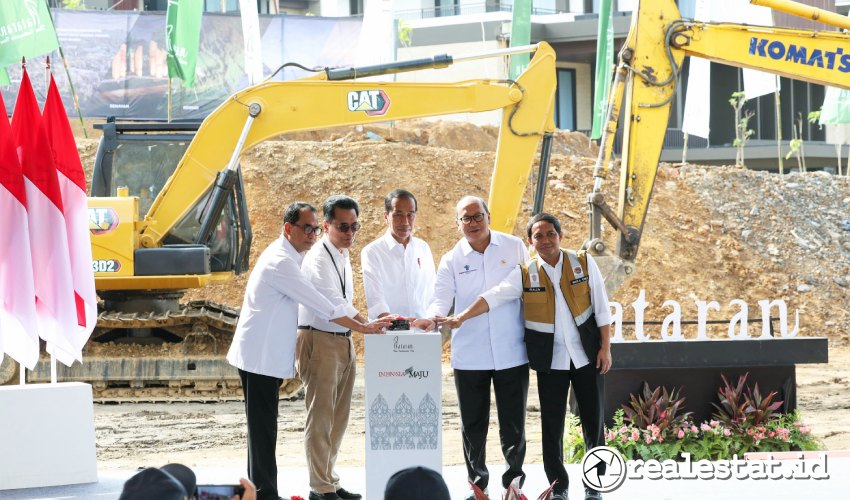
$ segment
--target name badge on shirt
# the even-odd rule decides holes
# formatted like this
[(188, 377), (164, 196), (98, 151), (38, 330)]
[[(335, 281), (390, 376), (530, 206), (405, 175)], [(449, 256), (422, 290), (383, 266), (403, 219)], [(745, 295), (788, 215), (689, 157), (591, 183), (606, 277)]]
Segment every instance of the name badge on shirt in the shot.
[(543, 287), (529, 287), (527, 288), (523, 288), (524, 293), (525, 292), (532, 292), (530, 293), (537, 292), (545, 292), (547, 288)]
[(583, 276), (585, 277), (577, 278), (575, 279), (570, 282), (571, 285), (577, 285), (581, 283), (585, 282), (589, 280), (589, 277), (587, 276)]

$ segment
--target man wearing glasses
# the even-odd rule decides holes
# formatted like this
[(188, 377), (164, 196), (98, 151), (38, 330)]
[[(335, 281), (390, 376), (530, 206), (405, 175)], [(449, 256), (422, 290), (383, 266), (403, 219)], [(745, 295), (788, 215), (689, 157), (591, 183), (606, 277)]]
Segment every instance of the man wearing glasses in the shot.
[(359, 319), (357, 312), (341, 303), (333, 303), (317, 290), (300, 269), (304, 253), (313, 246), (322, 230), (318, 223), (315, 206), (302, 202), (294, 202), (285, 209), (282, 234), (264, 250), (254, 267), (249, 278), (235, 334), (227, 356), (227, 361), (238, 369), (243, 388), (248, 434), (248, 471), (250, 479), (257, 487), (257, 498), (261, 500), (275, 500), (279, 499), (277, 487), (276, 447), (279, 389), (284, 379), (295, 377), (296, 332), (299, 303), (308, 308), (318, 316), (332, 321), (336, 324), (366, 332), (380, 331), (381, 324), (366, 324)]
[[(418, 206), (414, 194), (400, 188), (389, 193), (384, 200), (385, 210), (384, 215), (388, 228), (385, 234), (367, 245), (361, 252), (361, 261), (365, 294), (370, 318), (376, 318), (394, 314), (400, 315), (412, 321), (417, 318), (425, 318), (427, 308), (432, 299), (436, 273), (431, 249), (426, 242), (413, 236)], [(414, 321), (415, 326), (421, 324)]]
[[(309, 500), (361, 499), (361, 495), (350, 492), (340, 486), (338, 476), (334, 470), (335, 462), (348, 422), (356, 368), (355, 352), (350, 329), (329, 321), (309, 308), (300, 307), (297, 346), (298, 373), (305, 385), (307, 416), (305, 428), (305, 446), (311, 491)], [(346, 196), (336, 195), (328, 198), (323, 205), (325, 237), (306, 254), (301, 269), (319, 292), (335, 305), (344, 309), (347, 315), (362, 323), (366, 321), (353, 306), (353, 278), (349, 252), (360, 226), (358, 221), (359, 206), (355, 200)], [(369, 324), (375, 327), (364, 333), (383, 333), (381, 328), (392, 323), (387, 319), (379, 319)]]
[[(537, 257), (514, 269), (502, 283), (483, 294), (468, 307), (445, 323), (459, 329), (467, 321), (488, 311), (497, 311), (503, 303), (521, 298), (524, 302), (525, 340), (531, 368), (537, 372), (538, 390), (541, 407), (542, 442), (544, 469), (550, 483), (555, 482), (551, 500), (567, 500), (569, 480), (563, 461), (563, 440), (568, 388), (572, 385), (576, 398), (587, 450), (604, 445), (604, 376), (612, 365), (610, 346), (610, 312), (603, 278), (593, 258), (583, 252), (561, 250), (562, 231), (559, 219), (550, 214), (541, 212), (529, 221), (526, 228), (529, 243), (537, 252)], [(598, 491), (585, 487), (585, 500), (597, 500), (602, 497)]]
[[(529, 381), (528, 360), (523, 339), (524, 330), (519, 298), (467, 322), (451, 335), (452, 360), (462, 426), (463, 446), (469, 481), (486, 491), (489, 480), (485, 454), (489, 422), (491, 381), (495, 392), (502, 451), (508, 467), (502, 477), (502, 485), (505, 489), (517, 477), (524, 482), (525, 475), (522, 469), (526, 450), (525, 429), (525, 413)], [(449, 311), (454, 300), (455, 310), (463, 310), (472, 304), (481, 294), (499, 283), (515, 268), (530, 258), (522, 239), (489, 229), (489, 209), (480, 197), (466, 196), (456, 206), (458, 228), (464, 236), (441, 260), (437, 273), (434, 301), (429, 308), (429, 316), (442, 320)]]

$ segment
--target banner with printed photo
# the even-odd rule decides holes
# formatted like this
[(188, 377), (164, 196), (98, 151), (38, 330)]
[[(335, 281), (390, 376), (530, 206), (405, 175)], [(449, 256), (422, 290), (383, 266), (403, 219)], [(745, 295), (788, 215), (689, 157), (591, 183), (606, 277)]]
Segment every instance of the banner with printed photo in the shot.
[(397, 471), (414, 466), (424, 466), (441, 473), (442, 465), (441, 349), (442, 345), (441, 335), (433, 333), (401, 333), (389, 332), (385, 335), (365, 335), (365, 360), (366, 498), (382, 498), (387, 479)]
[[(165, 12), (100, 11), (79, 11), (56, 9), (53, 13), (57, 34), (64, 51), (83, 116), (91, 118), (114, 117), (131, 120), (165, 120), (167, 116), (168, 75), (165, 44)], [(202, 21), (199, 54), (195, 71), (195, 86), (191, 89), (174, 86), (173, 91), (173, 120), (203, 119), (229, 96), (249, 85), (244, 69), (241, 19), (238, 15), (204, 14)], [(362, 21), (355, 18), (333, 18), (286, 16), (261, 16), (259, 20), (262, 37), (264, 74), (269, 75), (286, 62), (295, 62), (309, 68), (354, 65), (357, 45), (349, 42), (358, 38)], [(34, 90), (39, 102), (43, 102), (47, 93), (47, 84), (40, 76), (45, 59), (39, 56), (28, 63)], [(1, 89), (8, 108), (14, 105), (21, 79), (20, 64), (8, 64), (7, 68), (12, 84)], [(65, 71), (53, 71), (68, 115), (76, 115)], [(273, 80), (300, 78), (311, 73), (292, 67), (279, 72)], [(54, 65), (59, 64), (58, 50), (49, 54)]]

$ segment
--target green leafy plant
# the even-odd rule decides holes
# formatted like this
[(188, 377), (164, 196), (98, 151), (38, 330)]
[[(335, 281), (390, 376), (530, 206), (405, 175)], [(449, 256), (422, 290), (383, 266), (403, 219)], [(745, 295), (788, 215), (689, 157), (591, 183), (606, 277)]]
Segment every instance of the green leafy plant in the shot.
[[(723, 375), (723, 384), (719, 389), (720, 404), (715, 406), (718, 410), (713, 419), (698, 424), (692, 421), (690, 413), (683, 412), (684, 398), (678, 398), (676, 391), (667, 395), (667, 404), (679, 402), (673, 421), (662, 429), (658, 424), (667, 417), (659, 419), (661, 412), (651, 409), (665, 397), (663, 389), (650, 391), (646, 384), (640, 395), (633, 395), (630, 402), (639, 406), (641, 411), (637, 411), (631, 403), (628, 408), (635, 416), (627, 418), (626, 405), (615, 412), (612, 427), (606, 429), (605, 436), (606, 445), (618, 450), (626, 460), (638, 459), (681, 460), (681, 453), (689, 453), (692, 461), (703, 460), (724, 460), (750, 452), (813, 451), (824, 447), (802, 421), (797, 410), (783, 415), (776, 412), (783, 402), (774, 400), (777, 394), (774, 390), (763, 397), (757, 385), (752, 390), (746, 385), (747, 373), (733, 384)], [(569, 463), (579, 463), (586, 452), (579, 418), (570, 414), (565, 421), (565, 460)], [(655, 416), (654, 421), (649, 418), (650, 413)]]
[(728, 103), (734, 108), (735, 120), (735, 131), (736, 137), (732, 144), (737, 148), (736, 155), (736, 165), (744, 166), (744, 148), (748, 139), (754, 134), (754, 130), (748, 128), (748, 124), (754, 115), (753, 111), (747, 110), (742, 113), (743, 107), (746, 103), (746, 97), (744, 92), (740, 91), (732, 93)]

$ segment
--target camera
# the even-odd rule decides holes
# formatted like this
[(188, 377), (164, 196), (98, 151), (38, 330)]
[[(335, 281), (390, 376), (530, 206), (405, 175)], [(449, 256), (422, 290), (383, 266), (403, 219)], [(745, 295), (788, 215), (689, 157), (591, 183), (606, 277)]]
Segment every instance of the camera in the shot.
[(198, 500), (230, 500), (235, 496), (241, 499), (244, 493), (244, 487), (240, 484), (233, 485), (196, 485), (195, 498)]

